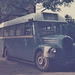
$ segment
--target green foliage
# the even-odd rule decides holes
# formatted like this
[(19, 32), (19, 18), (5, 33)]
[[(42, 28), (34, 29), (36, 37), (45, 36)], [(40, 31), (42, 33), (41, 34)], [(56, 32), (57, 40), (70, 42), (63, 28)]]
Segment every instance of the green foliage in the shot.
[(69, 15), (65, 15), (66, 20), (67, 19), (71, 19), (71, 16)]
[(17, 17), (25, 15), (30, 13), (31, 10), (29, 10), (31, 6), (29, 5), (33, 5), (33, 7), (31, 8), (35, 9), (33, 8), (34, 6), (34, 0), (0, 0), (0, 22), (6, 21)]
[(64, 3), (64, 6), (68, 6), (69, 5), (73, 2), (75, 1), (73, 0), (48, 0), (43, 2), (43, 6), (48, 9), (51, 9), (53, 11), (60, 11), (60, 8), (58, 8), (59, 5), (63, 5)]
[(63, 2), (68, 3), (74, 2), (74, 0), (63, 0)]

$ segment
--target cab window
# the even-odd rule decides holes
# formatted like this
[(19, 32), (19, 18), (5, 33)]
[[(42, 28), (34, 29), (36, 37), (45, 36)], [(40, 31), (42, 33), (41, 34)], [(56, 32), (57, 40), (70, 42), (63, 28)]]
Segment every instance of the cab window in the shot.
[(4, 36), (6, 36), (4, 37), (9, 36), (9, 27), (6, 27), (2, 30), (4, 31)]
[(26, 23), (24, 29), (24, 35), (32, 35), (32, 25), (30, 23)]
[(0, 29), (0, 37), (4, 36), (3, 35), (3, 29)]
[(10, 36), (15, 36), (15, 34), (16, 26), (11, 26), (10, 29)]
[(16, 35), (18, 36), (19, 35), (23, 35), (24, 31), (24, 24), (18, 24), (16, 27)]

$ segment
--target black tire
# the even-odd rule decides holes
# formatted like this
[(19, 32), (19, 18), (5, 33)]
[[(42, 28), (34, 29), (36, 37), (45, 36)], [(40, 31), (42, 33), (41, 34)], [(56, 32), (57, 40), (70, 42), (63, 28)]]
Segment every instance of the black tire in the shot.
[(35, 64), (38, 69), (42, 71), (47, 71), (51, 68), (49, 68), (50, 66), (50, 62), (48, 58), (44, 57), (43, 52), (42, 51), (38, 51), (35, 56)]

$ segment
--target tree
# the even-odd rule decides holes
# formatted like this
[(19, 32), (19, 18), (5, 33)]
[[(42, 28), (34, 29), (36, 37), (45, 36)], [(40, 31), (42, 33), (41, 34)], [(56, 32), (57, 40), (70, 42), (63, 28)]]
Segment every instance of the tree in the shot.
[(45, 8), (46, 9), (51, 9), (53, 11), (57, 11), (61, 9), (59, 8), (58, 7), (59, 4), (60, 6), (64, 4), (66, 6), (67, 6), (73, 2), (73, 0), (0, 0), (0, 20), (1, 22), (9, 20), (15, 18), (19, 16), (21, 16), (35, 12), (35, 5), (38, 3), (43, 3), (43, 5)]
[[(36, 12), (34, 11), (35, 7), (33, 3), (35, 3), (33, 1), (35, 0), (3, 0), (5, 1), (1, 0), (0, 1), (0, 13), (1, 15), (0, 20), (1, 22), (9, 20), (17, 17), (25, 15), (31, 13)], [(30, 10), (30, 8), (31, 8), (31, 9)]]
[(53, 11), (60, 11), (62, 9), (58, 8), (59, 4), (61, 7), (61, 5), (68, 6), (73, 2), (75, 1), (73, 0), (44, 0), (43, 5), (46, 9), (51, 9)]
[(67, 22), (73, 24), (74, 22), (74, 18), (73, 20), (71, 16), (67, 14), (66, 16), (65, 14), (65, 18)]

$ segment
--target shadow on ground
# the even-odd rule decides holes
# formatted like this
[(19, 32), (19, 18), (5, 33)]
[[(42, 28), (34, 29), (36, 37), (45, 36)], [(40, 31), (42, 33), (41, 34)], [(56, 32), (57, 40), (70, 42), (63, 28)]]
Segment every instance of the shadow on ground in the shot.
[[(11, 60), (6, 60), (3, 58), (4, 59), (0, 59), (0, 75), (51, 75), (49, 74), (54, 75), (58, 74), (56, 73), (69, 73), (74, 72), (75, 74), (75, 69), (71, 67), (74, 65), (70, 65), (70, 67), (61, 65), (54, 65), (51, 71), (45, 72), (39, 71), (35, 66), (35, 65), (24, 62), (18, 61), (19, 60), (15, 60), (9, 59)], [(59, 74), (59, 75), (60, 75), (61, 74)]]
[[(49, 71), (46, 72), (75, 72), (75, 65), (71, 64), (67, 65), (63, 65), (56, 64), (54, 65), (53, 66)], [(21, 64), (25, 66), (29, 67), (29, 70), (31, 67), (34, 71), (35, 70), (39, 72), (43, 72), (41, 71), (39, 71), (34, 64), (29, 63), (25, 62), (17, 61), (19, 60), (14, 60), (11, 59), (7, 61), (15, 62), (19, 64)], [(27, 66), (27, 65), (28, 65), (29, 66)]]

